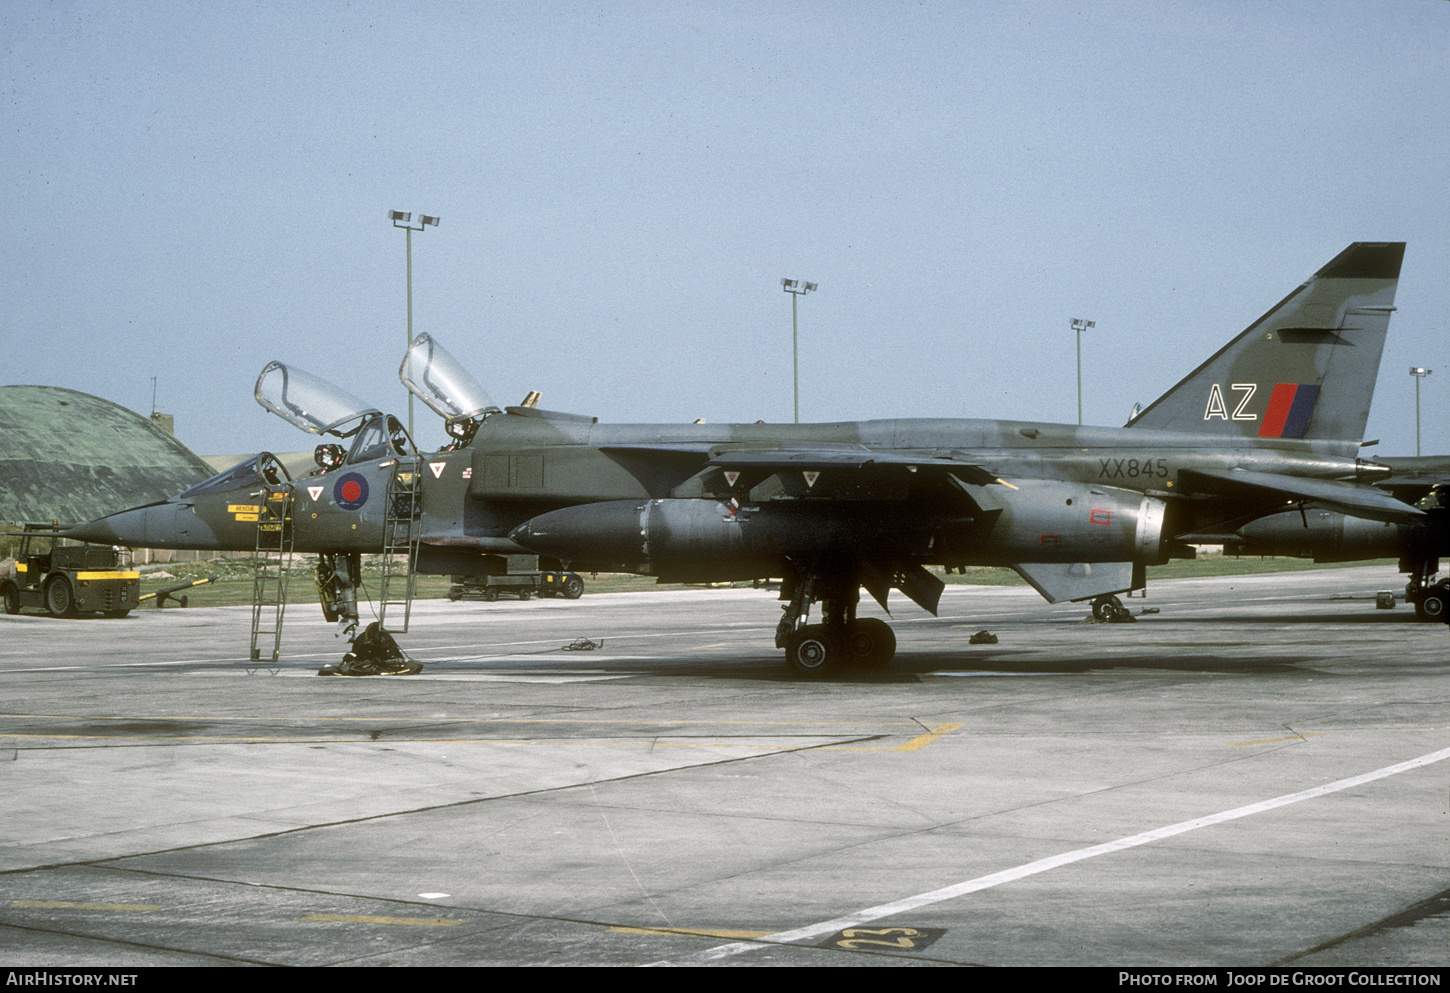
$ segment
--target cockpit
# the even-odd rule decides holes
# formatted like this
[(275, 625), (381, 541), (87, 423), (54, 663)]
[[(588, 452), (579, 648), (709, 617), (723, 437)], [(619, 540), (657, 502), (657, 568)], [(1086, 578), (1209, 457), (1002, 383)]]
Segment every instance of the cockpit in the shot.
[(393, 457), (413, 457), (416, 450), (404, 426), (393, 416), (384, 414), (339, 387), (299, 369), (274, 361), (265, 366), (257, 381), (254, 396), (262, 407), (309, 433), (355, 439), (346, 452), (340, 444), (325, 444), (317, 447), (313, 457), (323, 473), (347, 464), (351, 465)]
[[(412, 457), (418, 453), (405, 428), (395, 417), (383, 413), (339, 387), (299, 369), (274, 361), (261, 370), (253, 394), (262, 407), (308, 433), (353, 439), (349, 448), (333, 443), (319, 445), (313, 455), (320, 471), (325, 473), (339, 467), (395, 457)], [(414, 338), (398, 372), (406, 388), (442, 417), (455, 448), (466, 445), (485, 418), (502, 412), (458, 361), (426, 333)]]
[(211, 493), (232, 491), (262, 483), (272, 486), (280, 485), (290, 480), (288, 472), (276, 456), (268, 452), (262, 452), (182, 492), (176, 499), (183, 501)]
[(346, 459), (347, 465), (395, 457), (411, 457), (417, 453), (404, 427), (394, 416), (378, 414), (365, 422), (357, 432), (353, 445)]

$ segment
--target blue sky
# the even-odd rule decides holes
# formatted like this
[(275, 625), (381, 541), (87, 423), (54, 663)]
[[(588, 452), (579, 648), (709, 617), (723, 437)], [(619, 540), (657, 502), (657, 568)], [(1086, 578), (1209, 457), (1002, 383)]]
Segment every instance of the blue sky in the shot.
[[(0, 7), (0, 172), (12, 203), (0, 250), (0, 382), (67, 386), (149, 412), (153, 383), (182, 440), (202, 454), (308, 449), (315, 441), (261, 410), (250, 397), (257, 373), (272, 358), (295, 364), (391, 411), (407, 406), (396, 372), (406, 340), (404, 235), (388, 223), (388, 209), (438, 214), (442, 224), (414, 237), (414, 329), (439, 338), (502, 405), (540, 389), (544, 406), (616, 421), (787, 421), (792, 418), (790, 304), (781, 276), (820, 284), (800, 305), (801, 417), (807, 421), (928, 415), (1076, 420), (1074, 316), (1097, 321), (1083, 345), (1085, 421), (1121, 425), (1134, 402), (1151, 401), (1354, 240), (1406, 240), (1408, 251), (1368, 432), (1381, 454), (1414, 454), (1414, 364), (1437, 370), (1422, 385), (1426, 453), (1442, 453), (1450, 387), (1450, 3), (1438, 0), (1264, 2), (636, 3), (12, 3)], [(418, 407), (419, 441), (441, 443), (438, 419)]]

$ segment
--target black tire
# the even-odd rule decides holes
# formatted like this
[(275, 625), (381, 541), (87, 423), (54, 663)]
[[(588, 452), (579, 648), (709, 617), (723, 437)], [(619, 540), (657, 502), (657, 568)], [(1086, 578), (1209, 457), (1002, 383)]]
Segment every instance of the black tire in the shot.
[(1112, 595), (1106, 595), (1095, 598), (1092, 602), (1092, 613), (1094, 618), (1099, 621), (1107, 621), (1117, 614), (1125, 610), (1119, 598)]
[(855, 621), (849, 629), (847, 647), (850, 660), (855, 664), (870, 667), (879, 667), (887, 665), (895, 655), (896, 637), (889, 624), (877, 618), (866, 618)]
[(76, 616), (77, 612), (73, 590), (68, 579), (64, 576), (56, 576), (47, 585), (45, 589), (45, 600), (47, 609), (53, 616), (69, 618)]
[(796, 676), (808, 679), (822, 678), (838, 669), (845, 651), (835, 634), (827, 629), (825, 625), (815, 624), (803, 627), (794, 632), (787, 641), (786, 652), (787, 665)]
[(531, 596), (531, 591), (527, 589), (520, 589), (518, 592), (518, 597), (520, 601), (528, 601)]
[(570, 573), (564, 580), (562, 587), (561, 594), (565, 599), (572, 600), (578, 599), (582, 596), (584, 589), (584, 583), (581, 577)]
[(14, 583), (6, 582), (0, 589), (0, 598), (3, 598), (3, 604), (4, 612), (9, 615), (20, 614), (20, 602), (19, 589)]
[(1422, 620), (1446, 622), (1447, 611), (1450, 607), (1450, 590), (1437, 586), (1424, 590), (1415, 606), (1417, 617)]
[(483, 599), (487, 602), (495, 602), (498, 598), (499, 594), (497, 589), (493, 587), (486, 587), (483, 593)]

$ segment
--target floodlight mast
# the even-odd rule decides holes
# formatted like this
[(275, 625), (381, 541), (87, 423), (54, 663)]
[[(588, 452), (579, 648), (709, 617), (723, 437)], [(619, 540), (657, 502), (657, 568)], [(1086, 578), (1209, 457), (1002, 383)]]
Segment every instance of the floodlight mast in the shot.
[(1081, 335), (1083, 331), (1095, 327), (1095, 321), (1075, 318), (1071, 320), (1071, 328), (1076, 332), (1077, 344), (1077, 421), (1078, 425), (1083, 425), (1082, 402), (1081, 344)]
[(1416, 457), (1421, 456), (1421, 428), (1420, 405), (1420, 382), (1426, 376), (1432, 374), (1433, 370), (1421, 367), (1410, 367), (1409, 373), (1415, 380), (1416, 422)]
[(799, 424), (799, 387), (798, 364), (798, 335), (797, 302), (799, 297), (817, 289), (817, 284), (782, 277), (781, 282), (783, 290), (792, 295), (793, 357), (794, 422)]
[[(389, 211), (389, 217), (394, 227), (403, 229), (407, 232), (406, 239), (406, 263), (407, 327), (405, 343), (405, 353), (411, 346), (413, 340), (412, 323), (411, 237), (413, 231), (421, 231), (428, 226), (438, 226), (439, 217), (419, 214), (416, 228), (412, 212)], [(410, 391), (408, 402), (408, 422), (407, 426), (409, 437), (413, 438), (413, 396)]]

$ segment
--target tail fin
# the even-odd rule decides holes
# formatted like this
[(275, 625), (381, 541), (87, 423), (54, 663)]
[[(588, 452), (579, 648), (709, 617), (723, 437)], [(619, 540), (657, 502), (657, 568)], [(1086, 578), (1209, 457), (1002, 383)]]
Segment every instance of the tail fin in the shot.
[(1290, 439), (1361, 442), (1377, 375), (1405, 247), (1404, 243), (1359, 243), (1354, 243), (1202, 365), (1130, 421), (1127, 427), (1212, 435), (1229, 439)]

